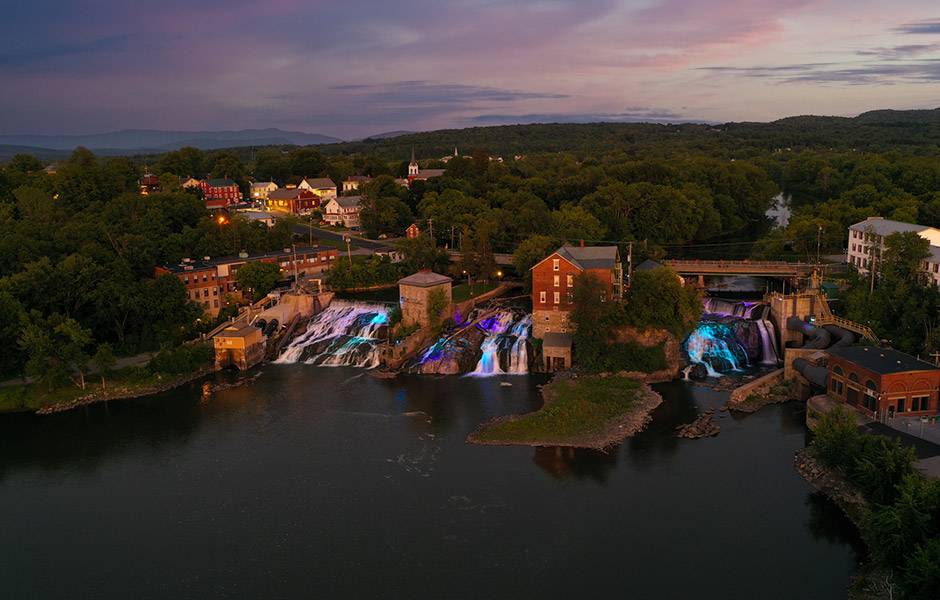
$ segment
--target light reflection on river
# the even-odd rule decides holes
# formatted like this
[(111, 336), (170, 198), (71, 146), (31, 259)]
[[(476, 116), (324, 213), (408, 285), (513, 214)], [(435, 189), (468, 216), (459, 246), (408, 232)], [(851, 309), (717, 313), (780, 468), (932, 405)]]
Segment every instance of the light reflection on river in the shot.
[(357, 370), (268, 365), (256, 385), (224, 391), (203, 403), (195, 386), (155, 398), (110, 404), (50, 417), (0, 417), (0, 486), (2, 598), (484, 598), (571, 597), (804, 599), (841, 597), (856, 563), (850, 527), (828, 501), (813, 494), (792, 468), (792, 453), (806, 442), (799, 405), (772, 406), (743, 419), (716, 413), (722, 432), (714, 439), (681, 440), (673, 436), (675, 425), (694, 419), (697, 409), (721, 405), (725, 395), (679, 382), (658, 386), (665, 399), (649, 429), (610, 453), (470, 446), (463, 439), (484, 420), (502, 414), (537, 408), (537, 377), (515, 377), (508, 388), (491, 379), (405, 377), (379, 381)]

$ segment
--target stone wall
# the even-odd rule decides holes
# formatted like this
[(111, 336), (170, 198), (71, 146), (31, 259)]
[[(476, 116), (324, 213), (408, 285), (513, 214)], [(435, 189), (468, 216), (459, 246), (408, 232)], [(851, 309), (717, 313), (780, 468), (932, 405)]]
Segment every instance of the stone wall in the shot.
[(762, 395), (784, 380), (784, 369), (778, 369), (768, 374), (758, 378), (738, 387), (731, 392), (729, 399), (729, 403), (733, 404), (745, 401), (750, 395)]
[(668, 381), (677, 377), (683, 366), (683, 361), (680, 341), (671, 333), (662, 329), (640, 329), (633, 327), (622, 327), (614, 332), (613, 340), (618, 343), (634, 343), (647, 348), (657, 346), (662, 346), (668, 366), (666, 369), (653, 373), (621, 373), (624, 375), (650, 382)]
[(536, 309), (533, 313), (533, 337), (542, 339), (546, 333), (570, 333), (569, 316), (568, 311), (558, 310), (542, 310)]

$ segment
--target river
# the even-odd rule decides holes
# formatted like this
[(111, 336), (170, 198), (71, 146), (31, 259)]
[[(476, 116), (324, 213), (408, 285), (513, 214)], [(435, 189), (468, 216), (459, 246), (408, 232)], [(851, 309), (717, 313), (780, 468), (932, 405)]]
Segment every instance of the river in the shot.
[(675, 425), (693, 420), (697, 409), (721, 405), (724, 394), (678, 382), (656, 386), (665, 399), (649, 429), (610, 453), (471, 446), (464, 437), (487, 418), (537, 408), (539, 376), (506, 377), (514, 386), (501, 388), (497, 379), (411, 376), (379, 381), (356, 369), (267, 364), (256, 383), (201, 400), (197, 384), (150, 398), (94, 406), (54, 416), (9, 415), (0, 418), (1, 597), (6, 598), (551, 598), (596, 597), (730, 599), (841, 599), (859, 558), (852, 527), (831, 503), (811, 491), (791, 466), (794, 451), (806, 444), (802, 408), (796, 403), (769, 407), (741, 419), (717, 412), (718, 438), (684, 441), (673, 436)]

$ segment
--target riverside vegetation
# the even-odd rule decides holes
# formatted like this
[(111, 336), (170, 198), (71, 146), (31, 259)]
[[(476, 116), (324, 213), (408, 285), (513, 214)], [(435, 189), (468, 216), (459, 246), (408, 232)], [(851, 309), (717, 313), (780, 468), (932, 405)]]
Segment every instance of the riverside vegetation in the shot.
[(899, 597), (912, 600), (936, 600), (940, 595), (940, 480), (928, 478), (914, 469), (914, 450), (901, 446), (897, 440), (862, 433), (858, 428), (854, 413), (843, 407), (838, 407), (821, 418), (810, 448), (810, 456), (822, 465), (840, 475), (863, 500), (853, 502), (851, 491), (842, 495), (843, 504), (860, 529), (873, 561), (854, 584), (853, 589), (859, 598), (882, 597)]

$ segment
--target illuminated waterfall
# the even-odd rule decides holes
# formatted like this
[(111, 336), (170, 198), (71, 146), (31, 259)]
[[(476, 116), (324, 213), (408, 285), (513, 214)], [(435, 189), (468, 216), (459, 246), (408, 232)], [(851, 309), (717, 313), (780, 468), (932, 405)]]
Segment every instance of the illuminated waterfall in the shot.
[[(477, 376), (488, 376), (504, 374), (528, 374), (528, 360), (527, 341), (531, 332), (532, 316), (527, 314), (517, 319), (512, 312), (507, 311), (479, 322), (478, 327), (487, 334), (480, 347), (482, 354), (474, 370), (468, 375)], [(507, 355), (507, 370), (503, 370), (500, 359), (502, 355)]]
[(510, 358), (509, 373), (514, 374), (524, 374), (528, 373), (528, 353), (527, 349), (529, 336), (531, 332), (532, 320), (532, 316), (530, 313), (518, 321), (513, 327), (510, 334), (516, 337), (510, 352)]
[(292, 341), (276, 362), (281, 363), (303, 363), (324, 366), (353, 366), (371, 368), (379, 366), (381, 344), (384, 340), (382, 329), (387, 327), (389, 320), (386, 305), (334, 300), (327, 309), (315, 316), (309, 323), (305, 332)]
[(499, 352), (503, 339), (503, 335), (512, 323), (513, 316), (511, 312), (502, 312), (497, 315), (481, 321), (477, 326), (484, 331), (487, 335), (480, 347), (482, 355), (475, 369), (470, 375), (485, 376), (503, 374), (499, 361)]
[(703, 321), (698, 326), (690, 335), (685, 342), (685, 348), (691, 362), (704, 365), (708, 371), (708, 375), (714, 377), (721, 377), (720, 370), (738, 371), (744, 367), (749, 366), (746, 351), (736, 339), (733, 331), (729, 326), (719, 322)]

